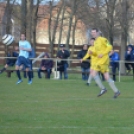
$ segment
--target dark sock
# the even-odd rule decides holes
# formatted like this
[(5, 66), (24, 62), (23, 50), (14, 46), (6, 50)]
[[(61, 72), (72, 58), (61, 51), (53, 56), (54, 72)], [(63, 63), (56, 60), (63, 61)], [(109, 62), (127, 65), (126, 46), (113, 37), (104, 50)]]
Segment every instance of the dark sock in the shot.
[(31, 78), (35, 77), (34, 76), (33, 71), (31, 71)]
[(20, 80), (21, 80), (20, 71), (18, 70), (16, 70), (16, 73), (19, 79)]
[(113, 76), (113, 80), (116, 81), (116, 78), (114, 74)]
[(30, 82), (31, 79), (31, 71), (28, 71), (28, 76)]
[(24, 78), (27, 78), (27, 74), (25, 70), (24, 73)]

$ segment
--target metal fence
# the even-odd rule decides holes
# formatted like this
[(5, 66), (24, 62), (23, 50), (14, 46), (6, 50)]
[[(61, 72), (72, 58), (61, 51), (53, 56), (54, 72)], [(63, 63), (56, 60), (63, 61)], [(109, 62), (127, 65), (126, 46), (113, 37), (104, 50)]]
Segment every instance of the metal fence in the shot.
[[(72, 73), (74, 71), (76, 73), (82, 73), (80, 67), (80, 60), (78, 59), (63, 59), (61, 60), (68, 61), (70, 63), (69, 66), (69, 67), (68, 71), (72, 70)], [(122, 65), (126, 63), (134, 63), (134, 62), (124, 61), (125, 60), (121, 60), (117, 62), (119, 62), (119, 69), (117, 73), (118, 75), (118, 79), (119, 77), (118, 81), (121, 82), (121, 75), (122, 77), (121, 71), (123, 66)], [(34, 64), (33, 65), (33, 69), (35, 69), (35, 71), (38, 67), (39, 68), (41, 60), (45, 59), (46, 58), (32, 58), (30, 59), (35, 60)], [(57, 75), (57, 64), (59, 59), (57, 58), (48, 58), (45, 60), (51, 60), (49, 59), (53, 60), (54, 64), (54, 68), (53, 66), (55, 72), (56, 72)], [(11, 57), (0, 57), (0, 59), (15, 59), (17, 58)], [(75, 66), (72, 66), (72, 63), (77, 63), (77, 66), (73, 67)], [(37, 61), (38, 64), (36, 64)]]

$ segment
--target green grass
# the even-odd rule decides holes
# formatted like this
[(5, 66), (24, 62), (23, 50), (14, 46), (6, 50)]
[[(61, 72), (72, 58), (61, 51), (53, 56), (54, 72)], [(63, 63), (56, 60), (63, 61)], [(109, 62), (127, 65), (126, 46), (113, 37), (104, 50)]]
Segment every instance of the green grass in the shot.
[(17, 77), (13, 74), (12, 78), (7, 78), (5, 73), (0, 76), (0, 134), (133, 134), (134, 130), (134, 87), (133, 89), (134, 82), (131, 77), (122, 77), (120, 83), (116, 81), (116, 84), (121, 91), (121, 95), (117, 99), (113, 99), (113, 93), (105, 81), (104, 83), (107, 88), (108, 86), (108, 92), (103, 96), (99, 98), (96, 97), (99, 92), (99, 90), (93, 81), (92, 86), (87, 87), (80, 77), (80, 74), (74, 75), (70, 75), (70, 80), (54, 80), (38, 79), (37, 76), (34, 79), (32, 85), (28, 85), (26, 78), (20, 85), (16, 85)]

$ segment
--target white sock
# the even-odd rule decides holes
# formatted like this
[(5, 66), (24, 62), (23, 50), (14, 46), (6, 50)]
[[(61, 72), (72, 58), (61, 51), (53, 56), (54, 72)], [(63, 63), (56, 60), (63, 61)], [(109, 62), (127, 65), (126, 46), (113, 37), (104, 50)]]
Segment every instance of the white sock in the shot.
[(90, 73), (88, 80), (87, 84), (88, 83), (92, 83), (91, 82), (93, 78), (93, 77)]
[(110, 78), (106, 81), (108, 81), (109, 85), (115, 93), (119, 91), (118, 90), (114, 83), (114, 81)]
[(95, 81), (101, 90), (104, 89), (105, 89), (105, 88), (102, 83), (99, 76), (97, 74), (94, 78)]

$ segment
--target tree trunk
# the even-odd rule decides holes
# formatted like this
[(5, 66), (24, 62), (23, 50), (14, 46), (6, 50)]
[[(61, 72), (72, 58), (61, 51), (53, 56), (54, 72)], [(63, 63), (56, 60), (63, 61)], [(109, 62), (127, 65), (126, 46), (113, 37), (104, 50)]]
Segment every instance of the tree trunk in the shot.
[[(129, 7), (128, 4), (127, 0), (123, 0), (121, 4), (122, 8), (122, 15), (120, 21), (120, 23), (122, 28), (121, 41), (121, 60), (125, 61), (124, 60), (124, 56), (125, 50), (127, 43), (128, 31), (129, 27), (128, 23), (129, 25), (128, 15), (127, 17)], [(125, 72), (125, 67), (123, 62), (121, 65), (121, 73), (124, 74)]]
[[(127, 35), (123, 32), (121, 35), (121, 58), (120, 56), (121, 60), (122, 61), (124, 61), (124, 56), (126, 49), (127, 39)], [(120, 65), (120, 70), (121, 74), (125, 74), (125, 63), (124, 62), (121, 62)]]
[[(48, 26), (49, 26), (48, 30), (49, 40), (49, 45), (51, 45), (52, 47), (51, 40), (52, 36), (51, 32), (51, 28), (52, 18), (52, 11), (53, 7), (52, 6), (52, 2), (50, 0), (50, 6), (49, 4), (50, 12), (50, 16), (49, 14), (50, 17), (48, 21)], [(50, 46), (49, 50), (50, 52), (50, 56), (52, 56), (52, 51)]]
[(63, 28), (64, 16), (66, 7), (65, 6), (65, 1), (63, 0), (64, 4), (63, 2), (63, 8), (61, 20), (60, 29), (59, 34), (58, 47), (58, 51), (59, 49), (59, 45), (61, 44), (62, 34)]
[[(34, 11), (33, 16), (32, 23), (33, 21), (32, 28), (32, 35), (33, 39), (32, 37), (33, 41), (32, 39), (33, 45), (34, 50), (36, 47), (36, 31), (37, 23), (38, 15), (38, 11), (40, 0), (38, 0), (35, 8), (33, 11)], [(36, 50), (35, 49), (35, 51), (36, 51)]]
[(32, 20), (33, 6), (33, 0), (27, 0), (26, 4), (27, 2), (26, 9), (27, 7), (26, 18), (26, 39), (30, 42), (32, 43)]
[(73, 21), (73, 17), (75, 13), (76, 9), (76, 0), (73, 0), (72, 3), (72, 7), (71, 8), (72, 10), (70, 15), (69, 24), (67, 37), (66, 44), (67, 49), (69, 49), (70, 38), (72, 25)]
[(75, 37), (76, 27), (78, 21), (79, 20), (75, 18), (75, 20), (72, 33), (72, 45), (71, 58), (73, 58), (74, 52), (75, 41)]
[[(53, 10), (52, 6), (52, 2), (50, 2), (50, 11), (49, 26), (49, 31), (48, 29), (49, 33), (49, 39), (50, 47), (49, 46), (50, 56), (52, 56), (53, 52), (53, 46), (55, 42), (56, 34), (57, 29), (60, 15), (61, 12), (63, 7), (63, 2), (61, 6), (62, 7), (57, 7), (57, 13), (56, 20), (52, 22), (52, 16), (53, 18), (52, 14), (52, 10)], [(53, 23), (54, 26), (52, 26)]]

